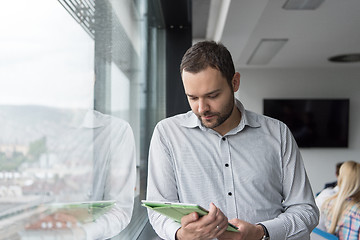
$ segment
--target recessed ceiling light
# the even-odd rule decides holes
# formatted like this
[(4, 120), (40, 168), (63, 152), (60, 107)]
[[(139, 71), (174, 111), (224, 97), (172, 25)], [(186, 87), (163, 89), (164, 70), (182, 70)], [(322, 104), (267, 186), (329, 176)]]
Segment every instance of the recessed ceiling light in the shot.
[(360, 62), (360, 53), (356, 53), (352, 54), (347, 54), (337, 55), (329, 58), (327, 59), (331, 62), (342, 63), (349, 63)]
[(269, 63), (272, 58), (276, 55), (288, 40), (289, 39), (262, 39), (259, 43), (250, 57), (247, 63), (249, 65), (264, 65)]

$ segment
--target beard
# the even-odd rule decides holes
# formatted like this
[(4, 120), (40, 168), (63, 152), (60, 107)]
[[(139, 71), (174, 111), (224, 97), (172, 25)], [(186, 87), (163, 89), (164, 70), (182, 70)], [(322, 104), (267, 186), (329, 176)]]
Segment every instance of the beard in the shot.
[[(213, 129), (219, 126), (225, 122), (231, 115), (233, 111), (234, 107), (234, 96), (232, 96), (230, 100), (224, 107), (222, 112), (213, 112), (207, 111), (200, 115), (198, 115), (199, 120), (201, 121), (202, 125), (208, 128)], [(208, 120), (201, 118), (207, 116), (214, 116), (214, 119)]]

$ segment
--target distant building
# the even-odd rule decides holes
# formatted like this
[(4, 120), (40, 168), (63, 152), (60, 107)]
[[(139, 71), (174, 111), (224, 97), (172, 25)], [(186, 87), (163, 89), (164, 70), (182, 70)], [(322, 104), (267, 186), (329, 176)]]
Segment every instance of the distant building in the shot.
[(22, 153), (24, 156), (28, 154), (29, 150), (29, 146), (28, 145), (18, 144), (0, 144), (0, 152), (5, 153), (5, 154), (7, 157), (11, 157), (15, 152)]

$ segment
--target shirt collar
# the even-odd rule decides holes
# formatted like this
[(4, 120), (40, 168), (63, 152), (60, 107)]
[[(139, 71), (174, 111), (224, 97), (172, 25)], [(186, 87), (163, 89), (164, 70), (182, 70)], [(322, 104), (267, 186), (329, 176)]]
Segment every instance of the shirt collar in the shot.
[[(245, 126), (256, 127), (260, 127), (260, 123), (253, 116), (247, 112), (241, 102), (237, 99), (235, 99), (235, 103), (237, 107), (241, 113), (241, 119), (239, 125), (230, 131), (229, 133), (234, 132), (238, 132), (242, 130)], [(201, 123), (201, 122), (198, 118), (192, 111), (188, 111), (185, 115), (185, 119), (181, 122), (181, 126), (183, 126), (189, 128), (194, 128), (198, 127), (203, 130), (208, 130), (208, 128), (204, 127)]]
[(231, 133), (236, 133), (240, 131), (246, 127), (244, 126), (250, 126), (248, 127), (256, 128), (261, 126), (260, 124), (251, 112), (246, 111), (242, 103), (237, 99), (236, 98), (235, 103), (237, 107), (241, 113), (241, 118), (240, 122), (237, 127), (229, 131), (229, 135)]
[(182, 126), (189, 128), (202, 127), (202, 125), (200, 121), (196, 115), (190, 110), (185, 114), (184, 119), (180, 124)]
[(101, 113), (94, 110), (88, 110), (80, 126), (82, 128), (86, 128), (93, 129), (105, 126), (105, 123), (108, 118), (107, 116)]

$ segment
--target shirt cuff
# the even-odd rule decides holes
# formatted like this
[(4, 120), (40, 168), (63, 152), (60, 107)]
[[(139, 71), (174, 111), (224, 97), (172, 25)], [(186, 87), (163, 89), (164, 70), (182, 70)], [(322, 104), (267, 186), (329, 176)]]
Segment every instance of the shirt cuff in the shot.
[(85, 224), (82, 226), (86, 234), (86, 239), (89, 240), (101, 239), (102, 236), (101, 227), (97, 224), (93, 222)]
[(279, 219), (274, 219), (269, 221), (259, 222), (259, 223), (263, 224), (266, 228), (269, 234), (271, 240), (272, 239), (286, 239), (286, 230), (284, 226), (283, 221)]
[(175, 240), (175, 235), (177, 231), (181, 226), (182, 225), (176, 222), (173, 222), (175, 223), (170, 224), (166, 227), (166, 231), (167, 239)]

